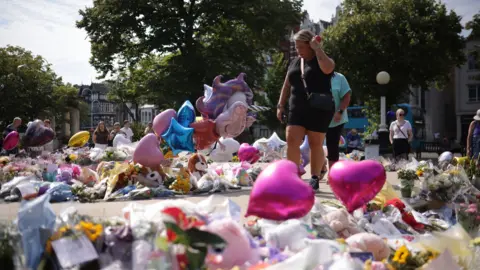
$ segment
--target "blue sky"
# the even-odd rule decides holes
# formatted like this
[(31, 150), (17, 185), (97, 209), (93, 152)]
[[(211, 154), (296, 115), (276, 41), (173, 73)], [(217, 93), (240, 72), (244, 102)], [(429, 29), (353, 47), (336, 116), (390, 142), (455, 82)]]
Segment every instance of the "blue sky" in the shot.
[[(79, 18), (78, 10), (92, 4), (93, 0), (0, 0), (0, 48), (8, 44), (21, 46), (30, 50), (35, 54), (39, 54), (46, 58), (52, 65), (57, 74), (63, 77), (64, 81), (79, 84), (94, 81), (97, 74), (88, 62), (90, 55), (90, 45), (85, 32), (75, 27), (75, 21)], [(342, 0), (304, 0), (304, 7), (309, 13), (311, 18), (316, 21), (320, 19), (329, 21), (334, 13), (337, 6)], [(463, 22), (470, 20), (473, 15), (480, 10), (480, 0), (444, 0), (448, 8), (453, 9), (463, 17)]]

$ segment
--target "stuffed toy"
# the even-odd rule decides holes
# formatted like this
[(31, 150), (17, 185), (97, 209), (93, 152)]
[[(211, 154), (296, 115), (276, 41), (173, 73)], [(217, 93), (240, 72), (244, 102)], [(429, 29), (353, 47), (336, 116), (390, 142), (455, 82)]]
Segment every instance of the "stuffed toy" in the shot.
[(162, 168), (160, 164), (155, 168), (143, 167), (140, 169), (140, 173), (138, 174), (136, 178), (137, 182), (145, 186), (145, 187), (154, 188), (158, 187), (163, 185), (163, 182), (167, 177)]
[(398, 209), (402, 215), (402, 219), (403, 221), (414, 229), (418, 231), (422, 231), (424, 229), (424, 225), (416, 221), (413, 215), (408, 211), (406, 211), (406, 206), (400, 199), (396, 198), (390, 200), (386, 202), (385, 207), (390, 206), (394, 207)]
[(200, 179), (203, 176), (207, 173), (208, 165), (206, 159), (203, 155), (195, 153), (188, 160), (188, 171), (191, 175), (190, 179), (190, 183), (193, 190), (197, 188), (197, 183)]
[(325, 221), (340, 237), (345, 238), (358, 233), (362, 232), (356, 224), (356, 223), (350, 215), (345, 209), (338, 209), (328, 213), (323, 217)]
[(177, 164), (177, 166), (176, 166), (179, 170), (179, 172), (177, 172), (176, 179), (169, 187), (169, 189), (182, 194), (187, 194), (191, 189), (190, 179), (190, 175), (183, 166), (182, 164)]
[(223, 249), (224, 250), (217, 250), (210, 248), (206, 260), (206, 265), (208, 269), (233, 269), (236, 265), (240, 269), (248, 269), (247, 265), (254, 265), (260, 261), (260, 257), (258, 248), (255, 243), (250, 237), (244, 228), (243, 228), (236, 222), (230, 219), (218, 219), (213, 221), (203, 228), (203, 229), (219, 236), (227, 243)]
[(371, 233), (360, 233), (347, 237), (346, 242), (349, 246), (349, 247), (358, 249), (364, 252), (370, 252), (373, 254), (375, 261), (380, 261), (387, 258), (390, 254), (390, 249), (386, 242), (379, 236)]

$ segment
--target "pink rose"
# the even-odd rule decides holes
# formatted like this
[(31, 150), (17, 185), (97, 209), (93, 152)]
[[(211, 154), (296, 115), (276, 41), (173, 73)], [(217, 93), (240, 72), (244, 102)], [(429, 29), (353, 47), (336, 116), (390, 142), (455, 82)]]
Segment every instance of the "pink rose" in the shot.
[(471, 213), (476, 213), (477, 211), (478, 210), (473, 208), (469, 208), (464, 212)]

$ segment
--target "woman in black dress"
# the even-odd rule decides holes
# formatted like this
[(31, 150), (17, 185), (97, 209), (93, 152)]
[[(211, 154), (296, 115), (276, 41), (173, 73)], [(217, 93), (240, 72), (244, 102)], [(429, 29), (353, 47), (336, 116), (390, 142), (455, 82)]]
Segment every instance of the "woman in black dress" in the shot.
[[(310, 30), (301, 30), (295, 36), (295, 42), (296, 50), (299, 56), (291, 62), (286, 76), (277, 107), (277, 118), (283, 122), (284, 108), (285, 104), (289, 96), (289, 105), (288, 120), (286, 132), (287, 136), (287, 158), (295, 163), (300, 164), (300, 146), (305, 135), (307, 135), (311, 151), (311, 172), (312, 178), (309, 183), (315, 191), (319, 189), (319, 176), (325, 161), (325, 154), (323, 150), (323, 142), (330, 123), (333, 117), (335, 110), (334, 100), (331, 91), (331, 79), (335, 66), (334, 61), (325, 54), (320, 45), (321, 37), (315, 36)], [(323, 94), (323, 100), (321, 108), (312, 104), (311, 100), (312, 94)]]

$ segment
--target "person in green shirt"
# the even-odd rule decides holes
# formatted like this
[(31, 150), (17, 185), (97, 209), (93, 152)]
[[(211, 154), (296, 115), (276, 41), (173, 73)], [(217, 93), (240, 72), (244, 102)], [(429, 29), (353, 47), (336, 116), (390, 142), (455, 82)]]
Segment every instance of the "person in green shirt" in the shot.
[[(328, 165), (330, 169), (335, 162), (339, 161), (339, 154), (340, 150), (339, 143), (340, 139), (343, 129), (344, 125), (348, 122), (348, 118), (347, 109), (350, 103), (351, 95), (352, 91), (347, 80), (343, 74), (335, 72), (331, 80), (331, 91), (334, 99), (335, 105), (335, 113), (333, 118), (329, 126), (326, 136), (326, 143), (328, 155)], [(322, 170), (322, 178), (327, 173), (327, 169), (326, 164)]]

